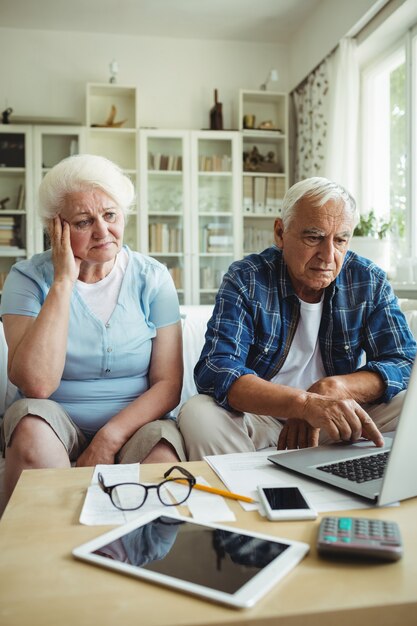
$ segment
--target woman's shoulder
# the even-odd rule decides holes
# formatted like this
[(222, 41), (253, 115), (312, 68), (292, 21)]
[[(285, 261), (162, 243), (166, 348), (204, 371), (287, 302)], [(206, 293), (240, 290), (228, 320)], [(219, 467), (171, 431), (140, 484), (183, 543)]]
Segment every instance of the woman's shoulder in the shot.
[(37, 281), (41, 280), (42, 281), (49, 282), (53, 277), (53, 267), (51, 255), (51, 250), (44, 251), (46, 252), (33, 255), (30, 259), (21, 260), (13, 265), (12, 270)]
[(137, 270), (143, 271), (145, 273), (152, 271), (156, 273), (162, 273), (164, 274), (168, 271), (166, 266), (154, 258), (139, 252), (131, 250), (126, 244), (124, 248), (127, 252), (130, 260), (133, 267)]

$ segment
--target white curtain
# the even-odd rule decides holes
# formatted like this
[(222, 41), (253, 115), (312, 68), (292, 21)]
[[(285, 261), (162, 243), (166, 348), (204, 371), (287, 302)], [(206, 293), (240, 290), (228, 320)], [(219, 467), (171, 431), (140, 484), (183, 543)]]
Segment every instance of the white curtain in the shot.
[(294, 182), (313, 176), (324, 175), (325, 153), (327, 134), (327, 106), (329, 86), (328, 67), (328, 61), (326, 58), (293, 93), (295, 135), (294, 158)]
[(345, 38), (340, 41), (336, 50), (329, 59), (329, 109), (327, 142), (325, 151), (324, 176), (345, 186), (356, 199), (358, 188), (358, 165), (359, 159), (358, 132), (360, 75), (357, 57), (356, 40)]

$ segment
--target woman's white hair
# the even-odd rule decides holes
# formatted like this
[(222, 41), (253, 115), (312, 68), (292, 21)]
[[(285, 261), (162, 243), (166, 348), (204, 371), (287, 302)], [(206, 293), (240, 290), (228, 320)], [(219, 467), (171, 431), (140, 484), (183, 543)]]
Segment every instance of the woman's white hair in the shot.
[(346, 212), (352, 216), (356, 225), (358, 218), (355, 200), (349, 192), (342, 186), (323, 177), (311, 177), (298, 182), (288, 189), (284, 197), (281, 213), (281, 219), (286, 230), (295, 215), (298, 203), (304, 198), (308, 198), (312, 206), (317, 208), (321, 207), (330, 200), (343, 200)]
[(38, 212), (44, 224), (62, 211), (67, 197), (70, 194), (95, 188), (99, 189), (109, 196), (123, 212), (126, 217), (130, 213), (135, 194), (133, 183), (116, 164), (104, 157), (87, 154), (81, 154), (68, 157), (57, 164), (44, 176), (39, 188), (39, 201)]

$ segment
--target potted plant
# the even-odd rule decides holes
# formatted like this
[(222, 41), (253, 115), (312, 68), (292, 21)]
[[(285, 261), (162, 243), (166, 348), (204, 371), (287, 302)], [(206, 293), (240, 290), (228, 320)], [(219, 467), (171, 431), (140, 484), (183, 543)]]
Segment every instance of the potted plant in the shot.
[(391, 248), (390, 235), (392, 224), (391, 219), (377, 218), (373, 209), (367, 214), (362, 214), (354, 231), (350, 244), (350, 249), (360, 255), (370, 259), (387, 272), (389, 271), (391, 262)]

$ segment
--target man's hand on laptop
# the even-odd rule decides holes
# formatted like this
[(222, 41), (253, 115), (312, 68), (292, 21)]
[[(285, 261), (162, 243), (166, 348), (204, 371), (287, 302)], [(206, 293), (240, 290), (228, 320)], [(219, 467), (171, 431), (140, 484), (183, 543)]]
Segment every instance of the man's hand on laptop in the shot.
[(320, 429), (313, 427), (305, 420), (291, 418), (286, 420), (279, 436), (277, 448), (279, 450), (313, 447), (318, 446)]
[(374, 442), (377, 447), (381, 447), (385, 444), (382, 435), (371, 418), (361, 406), (354, 400), (350, 398), (340, 399), (322, 396), (318, 394), (310, 392), (306, 394), (306, 400), (304, 404), (303, 418), (308, 424), (314, 428), (323, 428), (332, 440), (338, 441), (353, 442), (359, 440), (362, 436)]

